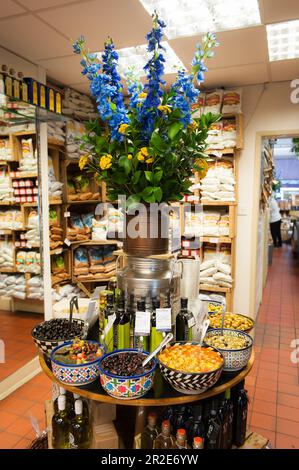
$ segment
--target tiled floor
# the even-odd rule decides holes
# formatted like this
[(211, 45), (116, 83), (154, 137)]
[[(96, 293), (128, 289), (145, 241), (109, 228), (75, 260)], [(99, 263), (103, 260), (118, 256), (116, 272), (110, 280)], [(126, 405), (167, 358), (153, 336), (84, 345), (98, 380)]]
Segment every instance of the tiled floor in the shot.
[(5, 347), (5, 363), (0, 365), (0, 381), (4, 379), (24, 365), (36, 356), (36, 347), (32, 341), (30, 332), (34, 326), (42, 320), (42, 316), (39, 314), (33, 314), (25, 312), (15, 312), (1, 311), (0, 309), (0, 339), (4, 341)]
[[(250, 408), (250, 428), (271, 439), (273, 447), (280, 448), (294, 448), (299, 449), (299, 260), (294, 259), (290, 247), (285, 246), (281, 248), (276, 248), (274, 252), (273, 263), (269, 271), (266, 288), (264, 292), (263, 301), (257, 320), (255, 342), (256, 360), (252, 371), (245, 381), (251, 399)], [(297, 363), (291, 362), (291, 353), (297, 347), (292, 342), (297, 338), (298, 344)]]
[[(249, 424), (251, 429), (269, 438), (274, 448), (294, 448), (299, 449), (299, 355), (297, 364), (291, 363), (291, 341), (299, 337), (299, 260), (294, 260), (288, 247), (275, 250), (272, 267), (270, 269), (262, 304), (257, 321), (255, 341), (256, 360), (252, 371), (247, 378), (246, 383), (250, 398)], [(26, 448), (35, 436), (30, 424), (30, 415), (34, 416), (40, 423), (40, 427), (44, 430), (44, 401), (50, 397), (51, 383), (46, 376), (40, 374), (9, 397), (0, 403), (0, 448)]]

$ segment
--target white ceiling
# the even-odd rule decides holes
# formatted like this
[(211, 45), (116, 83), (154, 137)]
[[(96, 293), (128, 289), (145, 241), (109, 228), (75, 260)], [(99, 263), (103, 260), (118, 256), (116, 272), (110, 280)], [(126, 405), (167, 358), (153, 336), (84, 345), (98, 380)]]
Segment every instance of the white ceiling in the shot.
[[(102, 50), (103, 44), (108, 35), (113, 38), (117, 48), (145, 44), (145, 36), (151, 26), (151, 18), (138, 0), (1, 0), (0, 17), (0, 45), (18, 54), (24, 58), (45, 67), (49, 77), (82, 91), (88, 92), (88, 80), (82, 76), (78, 56), (73, 56), (71, 42), (82, 34), (86, 37), (90, 49), (94, 51)], [(292, 79), (298, 77), (299, 69), (299, 59), (269, 63), (268, 56), (265, 24), (295, 19), (299, 19), (299, 0), (259, 0), (262, 22), (261, 26), (218, 33), (220, 44), (213, 59), (208, 64), (209, 71), (206, 75), (205, 85), (209, 87), (220, 86), (234, 86)], [(187, 68), (192, 58), (195, 44), (201, 39), (197, 36), (170, 40), (170, 44)], [(166, 77), (169, 84), (175, 76), (170, 75)]]

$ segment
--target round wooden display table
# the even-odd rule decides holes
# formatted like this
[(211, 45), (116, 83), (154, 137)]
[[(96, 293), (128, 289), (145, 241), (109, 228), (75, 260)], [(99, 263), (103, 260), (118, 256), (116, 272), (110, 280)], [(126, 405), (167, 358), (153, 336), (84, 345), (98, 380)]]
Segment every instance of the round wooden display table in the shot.
[(160, 406), (181, 405), (206, 399), (224, 393), (227, 389), (231, 388), (243, 380), (249, 374), (254, 362), (254, 350), (251, 357), (246, 367), (239, 372), (231, 373), (223, 372), (215, 386), (200, 394), (192, 395), (182, 394), (176, 391), (165, 381), (161, 375), (158, 366), (153, 388), (142, 398), (129, 400), (113, 398), (106, 393), (101, 386), (99, 379), (91, 384), (84, 386), (72, 386), (63, 384), (54, 377), (50, 365), (43, 356), (39, 356), (40, 364), (43, 370), (50, 379), (69, 391), (91, 400), (109, 404), (140, 407), (141, 406)]
[(240, 382), (249, 374), (254, 362), (254, 350), (251, 357), (246, 367), (239, 372), (231, 373), (223, 372), (216, 385), (205, 392), (197, 395), (184, 395), (174, 390), (163, 378), (158, 367), (156, 374), (153, 388), (143, 397), (138, 399), (126, 400), (117, 399), (110, 396), (102, 389), (99, 379), (89, 385), (77, 387), (63, 384), (56, 379), (52, 373), (50, 361), (41, 356), (39, 358), (41, 367), (47, 376), (54, 382), (71, 392), (79, 395), (99, 404), (104, 403), (112, 405), (116, 405), (136, 407), (134, 439), (133, 448), (140, 448), (140, 435), (146, 423), (146, 413), (147, 407), (151, 407), (177, 405), (183, 405), (189, 403), (196, 402), (219, 395)]

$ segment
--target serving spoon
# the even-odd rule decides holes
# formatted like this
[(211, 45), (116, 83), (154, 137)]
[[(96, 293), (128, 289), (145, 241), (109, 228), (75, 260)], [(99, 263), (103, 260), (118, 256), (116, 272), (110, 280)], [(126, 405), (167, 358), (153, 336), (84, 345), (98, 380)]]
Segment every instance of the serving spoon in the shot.
[(173, 335), (172, 333), (168, 333), (167, 335), (158, 346), (142, 363), (142, 367), (146, 366), (157, 354), (161, 349), (173, 339)]

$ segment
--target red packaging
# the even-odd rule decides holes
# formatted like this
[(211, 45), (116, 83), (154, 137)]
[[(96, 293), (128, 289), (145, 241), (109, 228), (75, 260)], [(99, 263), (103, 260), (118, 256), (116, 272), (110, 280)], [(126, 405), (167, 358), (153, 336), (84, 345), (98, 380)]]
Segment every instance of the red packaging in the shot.
[(27, 201), (27, 197), (25, 196), (21, 196), (20, 199), (21, 204), (22, 203), (26, 203)]
[(25, 181), (23, 180), (19, 180), (19, 187), (25, 187)]
[(36, 195), (38, 194), (38, 189), (39, 188), (35, 187), (33, 189), (33, 194)]
[[(13, 181), (12, 185), (14, 189), (15, 188), (18, 188), (19, 186), (19, 181)], [(10, 175), (12, 174), (11, 172)]]
[(25, 186), (28, 187), (33, 187), (33, 181), (29, 180), (25, 180)]
[(20, 197), (16, 197), (15, 200), (16, 203), (20, 203), (21, 202), (21, 198)]
[(27, 196), (27, 202), (33, 202), (33, 196)]
[(31, 188), (26, 188), (25, 190), (25, 194), (28, 195), (32, 195), (33, 193), (33, 189)]
[(20, 247), (21, 246), (21, 242), (20, 241), (16, 241), (15, 243), (15, 247)]
[(20, 189), (14, 189), (14, 195), (16, 196), (20, 195)]
[(10, 178), (14, 178), (16, 176), (16, 172), (10, 172)]
[(22, 197), (22, 195), (26, 195), (26, 189), (25, 188), (21, 188), (20, 190), (19, 188), (19, 193)]
[(25, 234), (20, 234), (20, 239), (23, 240), (25, 239)]
[(38, 196), (33, 196), (33, 201), (36, 202), (38, 201)]

